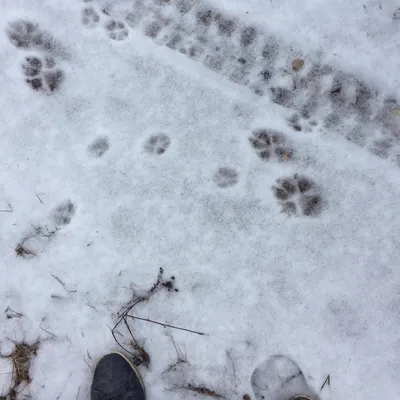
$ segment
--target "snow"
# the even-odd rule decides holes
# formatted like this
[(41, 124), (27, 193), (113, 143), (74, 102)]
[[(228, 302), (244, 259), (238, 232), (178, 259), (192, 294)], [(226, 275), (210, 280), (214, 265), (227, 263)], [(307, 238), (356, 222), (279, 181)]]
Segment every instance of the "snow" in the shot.
[(373, 82), (378, 81), (380, 86), (397, 94), (399, 90), (399, 80), (397, 71), (399, 67), (398, 50), (399, 20), (392, 19), (399, 6), (397, 0), (371, 0), (350, 2), (345, 0), (339, 0), (332, 2), (324, 0), (308, 0), (294, 2), (290, 0), (271, 1), (255, 0), (218, 0), (221, 7), (228, 9), (235, 14), (254, 22), (259, 22), (270, 31), (289, 42), (295, 43), (303, 48), (309, 48), (315, 51), (322, 51), (329, 62), (353, 72)]
[[(152, 287), (161, 267), (167, 280), (173, 275), (176, 291), (163, 288), (133, 310), (132, 315), (204, 333), (203, 336), (142, 321), (130, 321), (135, 337), (151, 356), (150, 368), (140, 367), (149, 399), (175, 399), (195, 397), (192, 392), (174, 388), (189, 384), (205, 385), (229, 399), (240, 399), (246, 392), (253, 398), (251, 376), (258, 365), (274, 354), (287, 354), (299, 364), (311, 387), (318, 392), (328, 374), (332, 383), (319, 394), (322, 399), (395, 398), (399, 390), (399, 326), (400, 284), (397, 269), (400, 261), (398, 200), (400, 177), (395, 158), (398, 144), (394, 128), (376, 119), (362, 123), (371, 126), (362, 145), (323, 125), (326, 99), (321, 96), (321, 106), (312, 117), (319, 123), (314, 129), (308, 120), (301, 120), (302, 131), (295, 131), (286, 122), (295, 111), (273, 103), (268, 95), (253, 94), (253, 80), (235, 83), (225, 77), (235, 70), (232, 63), (218, 72), (208, 69), (206, 57), (196, 61), (142, 34), (153, 13), (164, 13), (178, 21), (176, 10), (144, 2), (138, 26), (125, 25), (129, 37), (113, 41), (104, 26), (112, 17), (122, 21), (134, 2), (118, 1), (108, 8), (106, 4), (36, 0), (29, 3), (3, 0), (1, 17), (2, 45), (0, 167), (1, 304), (23, 316), (0, 315), (0, 353), (9, 356), (16, 341), (41, 342), (37, 356), (31, 361), (31, 384), (19, 387), (19, 398), (46, 399), (88, 399), (93, 367), (102, 354), (119, 349), (110, 331), (118, 320), (117, 313), (134, 298)], [(396, 10), (395, 1), (386, 1), (381, 12), (376, 1), (366, 2), (367, 12), (360, 3), (313, 1), (302, 2), (220, 1), (219, 9), (245, 23), (259, 24), (268, 16), (269, 28), (278, 38), (282, 54), (293, 40), (299, 45), (297, 53), (329, 63), (333, 52), (340, 54), (333, 66), (373, 83), (379, 92), (373, 105), (377, 116), (388, 88), (398, 91), (398, 31), (391, 16)], [(322, 211), (317, 216), (285, 215), (272, 190), (277, 180), (301, 174), (310, 178), (323, 198)], [(65, 77), (58, 91), (35, 91), (26, 83), (21, 64), (27, 56), (39, 57), (45, 63), (44, 55), (53, 57)], [(56, 39), (47, 53), (39, 45), (28, 50), (14, 47), (5, 32), (18, 18), (31, 20)], [(278, 155), (263, 162), (248, 141), (256, 129), (272, 129), (282, 133), (294, 155), (282, 161)], [(389, 155), (374, 156), (369, 135), (381, 134), (390, 141)], [(215, 64), (215, 42), (219, 42), (228, 58), (237, 46), (215, 35), (205, 47)], [(0, 388), (7, 393), (12, 366), (8, 359), (0, 360)], [(99, 13), (101, 21), (90, 28), (82, 22), (82, 9), (89, 6)], [(174, 342), (190, 361), (164, 373), (177, 358)], [(289, 87), (287, 72), (275, 69), (273, 84)], [(342, 125), (350, 132), (359, 121), (352, 115), (343, 114)], [(184, 23), (190, 47), (194, 14), (189, 10)], [(127, 330), (121, 324), (119, 339), (133, 352)], [(15, 250), (20, 242), (34, 254), (17, 255)], [(315, 54), (323, 47), (325, 56)], [(109, 16), (99, 12), (104, 6)], [(244, 52), (251, 61), (251, 50)]]

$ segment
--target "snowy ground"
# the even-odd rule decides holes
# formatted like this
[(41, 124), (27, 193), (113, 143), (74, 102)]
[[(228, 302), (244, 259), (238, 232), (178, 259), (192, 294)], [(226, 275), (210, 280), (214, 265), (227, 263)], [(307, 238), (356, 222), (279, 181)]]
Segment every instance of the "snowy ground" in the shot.
[[(182, 399), (197, 394), (177, 387), (193, 384), (209, 387), (228, 399), (241, 399), (246, 392), (252, 397), (251, 376), (255, 368), (272, 354), (284, 353), (296, 360), (317, 393), (329, 374), (331, 381), (320, 393), (321, 399), (396, 398), (400, 388), (399, 330), (400, 284), (397, 269), (400, 259), (398, 198), (400, 194), (399, 124), (400, 110), (396, 98), (400, 86), (398, 49), (400, 20), (393, 19), (397, 6), (394, 1), (356, 3), (309, 0), (293, 7), (292, 2), (220, 1), (215, 9), (193, 1), (116, 1), (112, 3), (2, 0), (1, 5), (0, 216), (1, 262), (0, 299), (5, 312), (0, 316), (0, 352), (7, 357), (18, 342), (41, 343), (30, 367), (31, 384), (18, 387), (19, 399), (88, 399), (92, 369), (102, 353), (119, 349), (110, 331), (118, 321), (118, 311), (153, 286), (161, 267), (165, 273), (158, 291), (134, 308), (133, 315), (208, 334), (203, 336), (130, 319), (134, 336), (152, 358), (149, 367), (140, 366), (149, 399)], [(10, 359), (0, 360), (0, 394), (6, 395), (12, 376)], [(121, 323), (115, 335), (127, 349), (135, 353), (127, 329)], [(177, 358), (174, 342), (187, 356), (189, 363), (170, 368)], [(267, 136), (262, 130), (275, 130), (279, 136)]]

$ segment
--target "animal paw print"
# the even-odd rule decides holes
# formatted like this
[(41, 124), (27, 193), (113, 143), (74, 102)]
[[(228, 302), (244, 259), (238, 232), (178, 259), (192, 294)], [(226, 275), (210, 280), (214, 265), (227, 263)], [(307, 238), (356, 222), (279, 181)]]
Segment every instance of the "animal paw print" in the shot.
[(221, 188), (227, 188), (235, 186), (238, 182), (239, 175), (235, 169), (226, 167), (222, 167), (224, 168), (219, 168), (217, 172), (215, 174), (213, 179), (216, 185)]
[(293, 155), (293, 151), (287, 144), (286, 137), (282, 134), (276, 131), (265, 129), (258, 129), (253, 131), (251, 136), (249, 138), (250, 143), (255, 150), (259, 157), (264, 160), (267, 160), (275, 158), (279, 161), (287, 161), (291, 159)]
[(37, 91), (41, 90), (51, 92), (58, 90), (64, 78), (64, 74), (62, 70), (56, 67), (56, 61), (51, 57), (42, 57), (38, 55), (26, 56), (22, 66), (23, 73), (26, 77), (26, 81), (31, 88)]
[(393, 144), (393, 140), (390, 138), (382, 138), (384, 139), (377, 140), (373, 142), (369, 149), (370, 149), (371, 153), (372, 153), (379, 157), (384, 159), (388, 158), (392, 148)]
[(159, 134), (151, 135), (146, 142), (144, 146), (145, 151), (151, 154), (156, 154), (160, 155), (164, 153), (169, 148), (170, 144), (170, 138), (166, 135), (161, 133)]
[(38, 24), (28, 21), (24, 20), (12, 21), (14, 22), (9, 23), (6, 33), (10, 41), (15, 47), (23, 49), (31, 49), (34, 47), (46, 48), (46, 47), (50, 46), (51, 42), (50, 38), (46, 35), (39, 29)]
[(287, 120), (288, 125), (294, 130), (294, 131), (299, 132), (303, 131), (310, 132), (312, 131), (314, 127), (318, 125), (318, 121), (309, 119), (309, 117), (305, 118), (306, 117), (301, 117), (299, 114), (295, 113), (288, 119)]
[(110, 39), (118, 41), (122, 41), (128, 37), (128, 30), (123, 22), (114, 20), (112, 18), (105, 26), (106, 30), (108, 31), (108, 35)]
[(103, 156), (108, 150), (110, 145), (109, 146), (109, 141), (107, 137), (100, 137), (96, 139), (88, 146), (87, 150), (90, 156), (91, 156), (95, 158), (99, 158)]
[(84, 26), (88, 28), (94, 28), (98, 24), (100, 20), (100, 16), (99, 15), (93, 6), (86, 6), (82, 11), (81, 17), (81, 21)]
[(57, 227), (62, 227), (67, 225), (71, 223), (72, 218), (75, 214), (76, 210), (76, 206), (72, 201), (68, 200), (56, 207), (53, 213), (53, 220)]
[(282, 208), (282, 212), (291, 215), (296, 215), (315, 216), (321, 213), (322, 207), (322, 198), (319, 190), (314, 181), (307, 177), (295, 174), (294, 177), (278, 179), (275, 186), (273, 188), (274, 194)]

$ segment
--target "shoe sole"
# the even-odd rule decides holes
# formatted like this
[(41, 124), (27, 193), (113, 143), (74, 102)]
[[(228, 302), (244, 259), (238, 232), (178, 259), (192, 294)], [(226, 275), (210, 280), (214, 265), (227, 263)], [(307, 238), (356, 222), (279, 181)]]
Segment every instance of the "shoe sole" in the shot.
[(126, 355), (121, 352), (117, 351), (113, 351), (111, 352), (106, 354), (101, 357), (97, 362), (95, 366), (95, 368), (96, 368), (100, 361), (105, 357), (110, 354), (116, 354), (122, 357), (130, 366), (135, 373), (135, 374), (139, 381), (144, 393), (145, 399), (146, 397), (146, 393), (144, 384), (140, 373), (138, 369)]

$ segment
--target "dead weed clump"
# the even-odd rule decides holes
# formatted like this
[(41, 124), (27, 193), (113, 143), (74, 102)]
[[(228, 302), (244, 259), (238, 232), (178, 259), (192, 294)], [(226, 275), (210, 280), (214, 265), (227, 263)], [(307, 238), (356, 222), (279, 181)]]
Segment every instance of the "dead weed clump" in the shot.
[(36, 253), (32, 250), (26, 247), (24, 241), (20, 242), (15, 248), (15, 252), (17, 256), (24, 258), (32, 258), (36, 256)]
[(32, 344), (22, 341), (24, 342), (16, 343), (13, 351), (10, 355), (6, 356), (2, 356), (2, 358), (10, 359), (13, 365), (12, 380), (12, 385), (8, 392), (7, 397), (11, 400), (17, 400), (17, 390), (19, 385), (24, 383), (27, 385), (31, 382), (30, 369), (32, 358), (36, 356), (40, 346), (40, 342), (38, 340)]

